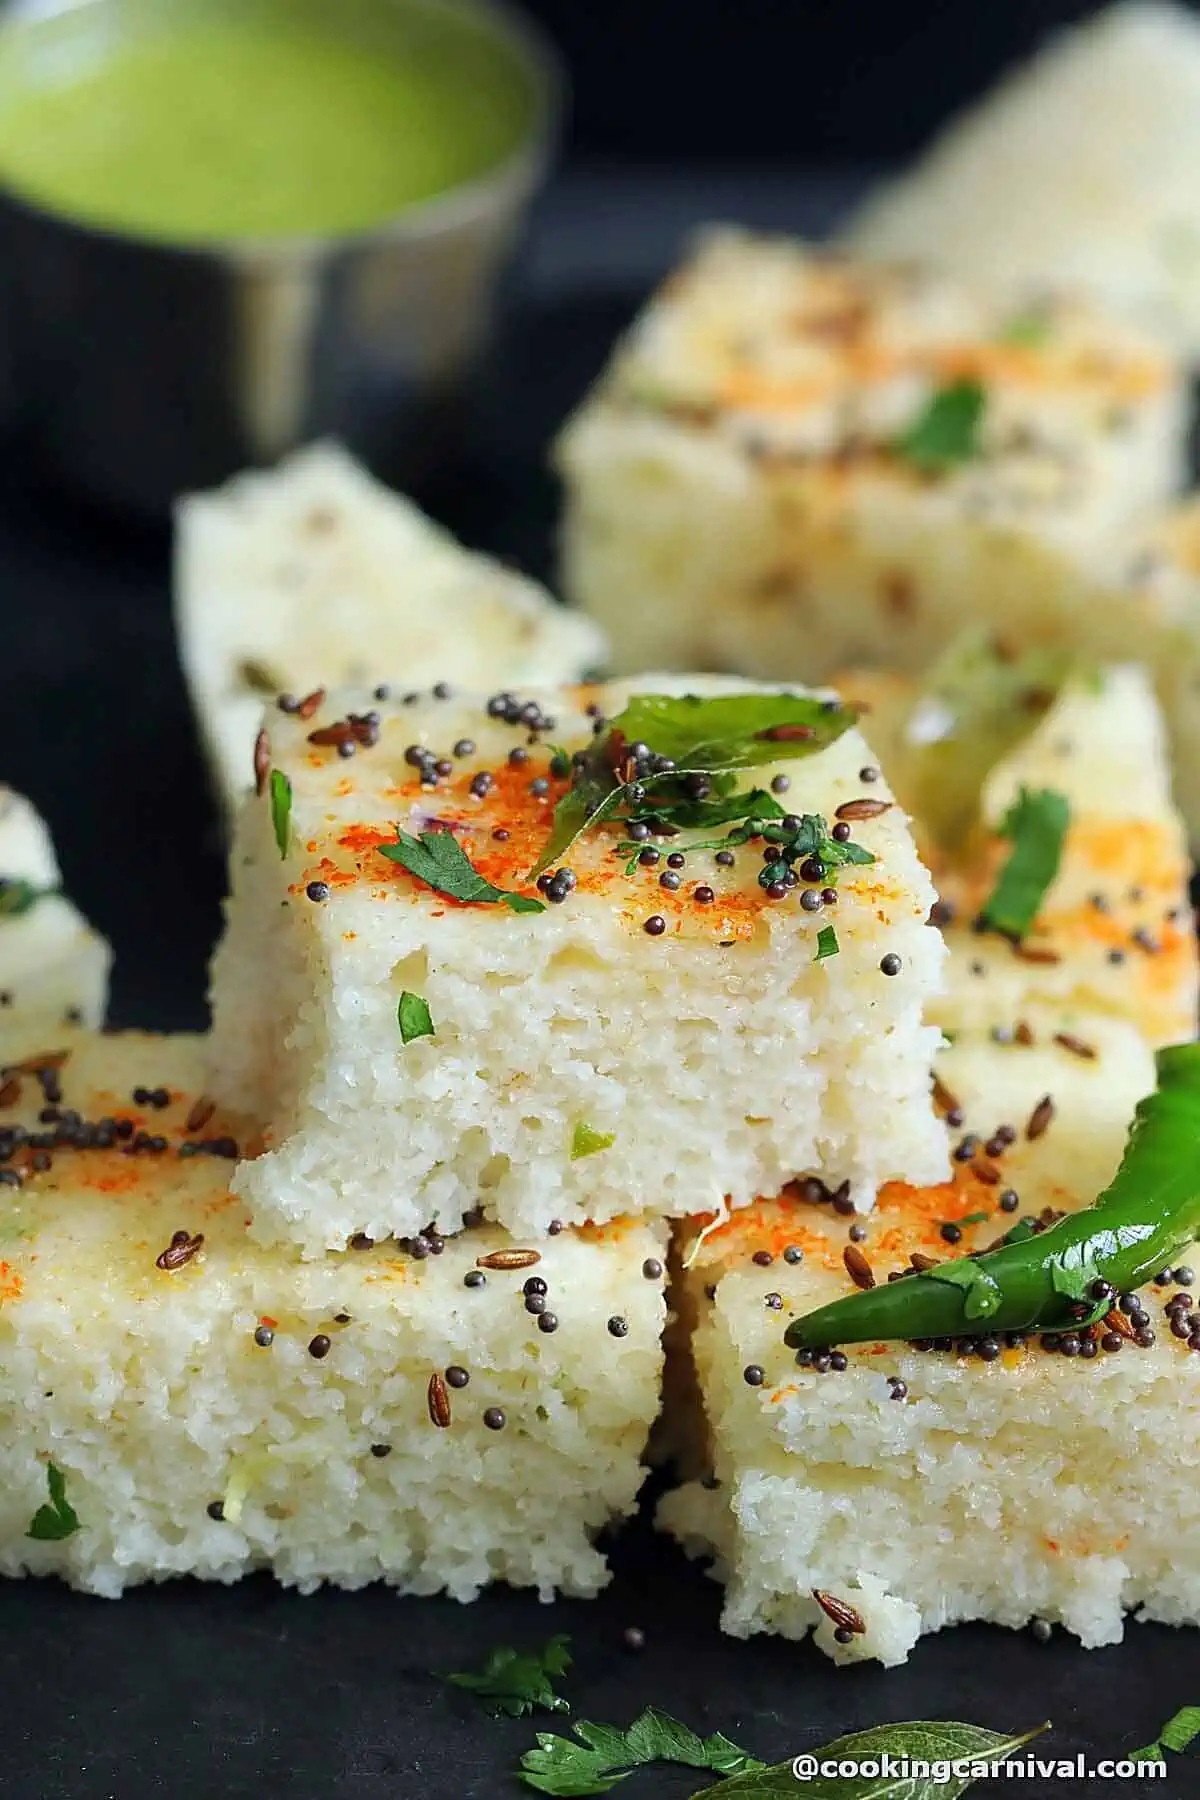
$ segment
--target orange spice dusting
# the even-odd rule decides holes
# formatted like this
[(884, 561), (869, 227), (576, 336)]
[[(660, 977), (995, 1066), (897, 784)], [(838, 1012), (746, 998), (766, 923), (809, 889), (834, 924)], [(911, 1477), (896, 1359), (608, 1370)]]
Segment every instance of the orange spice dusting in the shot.
[(20, 1298), (23, 1290), (23, 1278), (7, 1261), (0, 1261), (0, 1304)]

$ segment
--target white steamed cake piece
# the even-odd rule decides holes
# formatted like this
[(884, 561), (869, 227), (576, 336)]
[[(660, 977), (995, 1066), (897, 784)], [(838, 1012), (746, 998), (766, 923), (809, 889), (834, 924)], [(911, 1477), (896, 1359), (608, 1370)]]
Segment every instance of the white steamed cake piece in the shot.
[[(936, 685), (856, 670), (838, 682), (843, 694), (869, 708), (869, 723), (901, 801), (911, 810), (919, 849), (938, 887), (951, 959), (946, 987), (931, 1004), (931, 1016), (947, 1029), (985, 1025), (1012, 1028), (1028, 1000), (1129, 1018), (1154, 1046), (1192, 1038), (1200, 1021), (1200, 972), (1189, 888), (1190, 866), (1185, 829), (1174, 804), (1161, 711), (1145, 672), (1131, 665), (1095, 669), (1069, 677), (1053, 696), (1037, 693), (1038, 665), (1029, 665), (1027, 689), (1013, 692), (1013, 702), (1025, 715), (1025, 730), (988, 771), (978, 803), (981, 826), (962, 844), (940, 842), (931, 812), (942, 798), (948, 770), (939, 748), (931, 766), (929, 741), (942, 708)], [(1021, 791), (1060, 793), (1068, 803), (1069, 821), (1058, 874), (1042, 898), (1032, 929), (1018, 945), (973, 926), (1014, 846), (1000, 828)], [(957, 756), (953, 712), (946, 715), (945, 758)], [(961, 723), (968, 737), (978, 725), (969, 714)]]
[[(228, 1582), (259, 1568), (306, 1592), (324, 1581), (351, 1588), (379, 1579), (405, 1592), (471, 1599), (490, 1581), (590, 1596), (608, 1579), (595, 1535), (632, 1509), (643, 1477), (642, 1452), (660, 1400), (663, 1229), (629, 1221), (554, 1237), (527, 1254), (493, 1226), (467, 1230), (420, 1262), (390, 1243), (312, 1262), (254, 1246), (221, 1149), (242, 1124), (217, 1111), (188, 1131), (202, 1093), (206, 1058), (202, 1039), (74, 1033), (59, 1038), (68, 1055), (56, 1073), (64, 1103), (86, 1122), (38, 1173), (26, 1148), (5, 1158), (26, 1177), (0, 1204), (0, 1433), (7, 1471), (0, 1503), (0, 1572), (54, 1574), (95, 1594), (116, 1595), (136, 1582), (185, 1574)], [(49, 1468), (61, 1473), (79, 1529), (55, 1542), (27, 1536), (34, 1515), (49, 1501)], [(0, 1123), (36, 1130), (44, 1086), (31, 1071)], [(78, 1147), (90, 1121), (133, 1124), (133, 1146)], [(51, 1044), (28, 1034), (0, 1039), (3, 1062), (44, 1061)], [(546, 1281), (545, 1313), (527, 1309), (522, 1287), (533, 1275)]]
[(0, 1006), (5, 1016), (44, 1020), (49, 1025), (69, 1021), (99, 1025), (106, 1007), (110, 953), (108, 947), (61, 891), (61, 875), (48, 829), (30, 802), (9, 788), (0, 785)]
[(181, 653), (200, 727), (222, 798), (231, 811), (251, 784), (251, 752), (265, 696), (288, 691), (302, 695), (322, 682), (427, 684), (447, 676), (473, 685), (492, 680), (547, 683), (580, 678), (606, 661), (605, 643), (595, 624), (556, 605), (540, 585), (484, 556), (467, 552), (410, 501), (379, 484), (337, 446), (324, 444), (302, 450), (273, 471), (244, 474), (216, 491), (184, 499), (177, 515), (175, 602)]
[[(798, 1367), (782, 1338), (790, 1320), (854, 1289), (843, 1262), (847, 1224), (828, 1205), (782, 1200), (746, 1210), (704, 1241), (676, 1301), (694, 1328), (693, 1351), (705, 1417), (693, 1417), (694, 1449), (717, 1481), (692, 1480), (663, 1501), (659, 1522), (694, 1552), (714, 1555), (725, 1592), (723, 1627), (734, 1634), (808, 1635), (838, 1661), (903, 1662), (921, 1634), (970, 1619), (1019, 1628), (1034, 1617), (1062, 1624), (1089, 1647), (1119, 1640), (1127, 1614), (1178, 1624), (1200, 1624), (1200, 1450), (1194, 1424), (1200, 1401), (1200, 1346), (1173, 1334), (1163, 1303), (1189, 1291), (1173, 1282), (1142, 1293), (1155, 1341), (1123, 1339), (1120, 1355), (1098, 1346), (1073, 1355), (1047, 1352), (1034, 1333), (1018, 1343), (981, 1336), (974, 1354), (883, 1342), (846, 1347), (836, 1361)], [(1034, 1043), (998, 1045), (986, 1032), (964, 1032), (938, 1061), (938, 1071), (977, 1147), (973, 1161), (957, 1163), (953, 1182), (930, 1188), (888, 1187), (859, 1247), (878, 1281), (916, 1255), (941, 1259), (989, 1244), (1019, 1217), (1086, 1206), (1115, 1171), (1134, 1104), (1155, 1083), (1150, 1051), (1131, 1024), (1106, 1017), (1072, 1021), (1090, 1057), (1054, 1040), (1064, 1016), (1030, 1006)], [(841, 1645), (812, 1591), (826, 1591), (858, 1611), (864, 1630)], [(939, 1226), (959, 1219), (962, 1239), (951, 1249)], [(1010, 1188), (1019, 1195), (1019, 1213), (1005, 1212), (1000, 1197)], [(1010, 1147), (992, 1139), (1002, 1124), (1016, 1132)], [(1200, 1244), (1179, 1262), (1200, 1271)]]
[(1191, 9), (1157, 0), (1126, 0), (1056, 36), (950, 124), (910, 169), (869, 195), (842, 235), (854, 252), (875, 258), (920, 258), (998, 287), (1063, 285), (1094, 294), (1195, 357), (1200, 351), (1200, 206), (1193, 174), (1200, 149), (1200, 28)]
[(920, 671), (970, 619), (1002, 628), (1011, 643), (1057, 640), (1111, 658), (1135, 654), (1126, 616), (1093, 604), (1133, 518), (1170, 497), (1184, 482), (1186, 407), (1183, 366), (1148, 337), (1085, 303), (1049, 296), (1018, 302), (913, 266), (876, 266), (789, 241), (710, 233), (647, 306), (561, 438), (557, 455), (568, 488), (562, 551), (564, 591), (609, 629), (618, 670), (658, 664), (736, 669), (753, 677), (822, 680), (856, 662)]
[[(813, 913), (762, 891), (762, 845), (741, 847), (723, 867), (711, 848), (689, 856), (676, 891), (618, 847), (621, 829), (588, 830), (565, 856), (578, 884), (565, 901), (532, 915), (446, 898), (381, 854), (401, 830), (448, 826), (488, 882), (535, 896), (529, 876), (566, 783), (552, 772), (553, 745), (570, 752), (593, 741), (591, 707), (614, 717), (630, 693), (747, 694), (746, 684), (648, 676), (623, 688), (543, 691), (520, 699), (555, 720), (539, 733), (496, 717), (484, 698), (423, 695), (411, 705), (381, 706), (377, 742), (348, 760), (310, 740), (366, 700), (332, 695), (309, 720), (274, 712), (267, 721), (274, 772), (292, 783), (287, 855), (280, 859), (268, 790), (245, 804), (234, 845), (227, 932), (214, 960), (213, 1090), (263, 1123), (270, 1152), (239, 1170), (234, 1183), (261, 1237), (318, 1253), (356, 1233), (412, 1235), (431, 1223), (450, 1233), (475, 1206), (518, 1234), (635, 1211), (680, 1216), (702, 1200), (738, 1206), (815, 1166), (849, 1182), (863, 1205), (894, 1174), (936, 1179), (946, 1168), (945, 1141), (927, 1101), (928, 1071), (938, 1037), (921, 1012), (940, 975), (944, 946), (926, 922), (934, 893), (862, 734), (853, 727), (816, 753), (749, 772), (745, 787), (786, 779), (786, 805), (832, 819), (849, 805), (855, 839), (877, 860), (839, 870), (836, 905)], [(403, 1043), (396, 1013), (404, 991), (428, 1003), (434, 1035)], [(423, 786), (414, 745), (445, 761), (446, 776)], [(839, 954), (817, 960), (822, 925), (835, 925)], [(687, 833), (662, 848), (687, 848)]]

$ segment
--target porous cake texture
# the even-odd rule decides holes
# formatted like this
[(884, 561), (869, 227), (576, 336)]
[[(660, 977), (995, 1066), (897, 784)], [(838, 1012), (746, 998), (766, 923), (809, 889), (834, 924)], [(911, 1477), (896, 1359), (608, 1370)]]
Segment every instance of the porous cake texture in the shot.
[(921, 258), (997, 286), (1057, 283), (1092, 293), (1195, 356), (1200, 353), (1200, 209), (1191, 172), (1200, 148), (1200, 29), (1190, 9), (1158, 0), (1126, 0), (1060, 34), (950, 124), (912, 168), (870, 195), (843, 235), (856, 252), (880, 258)]
[[(423, 1259), (388, 1242), (314, 1262), (256, 1248), (228, 1180), (243, 1128), (204, 1097), (205, 1047), (197, 1038), (61, 1036), (56, 1054), (40, 1037), (5, 1038), (0, 1053), (10, 1072), (0, 1119), (0, 1155), (22, 1185), (0, 1189), (0, 1428), (7, 1470), (0, 1502), (0, 1571), (56, 1575), (95, 1594), (116, 1595), (135, 1582), (185, 1574), (228, 1582), (259, 1568), (306, 1592), (324, 1581), (352, 1588), (379, 1579), (405, 1592), (472, 1598), (490, 1581), (590, 1596), (608, 1579), (595, 1534), (632, 1509), (642, 1478), (641, 1452), (659, 1404), (664, 1248), (662, 1228), (628, 1221), (553, 1237), (533, 1251), (488, 1226), (427, 1243)], [(11, 1100), (11, 1069), (20, 1064), (20, 1099)]]
[(65, 1022), (99, 1024), (105, 1011), (111, 955), (108, 946), (62, 893), (61, 876), (49, 831), (31, 803), (8, 787), (0, 788), (0, 1017), (38, 1018), (55, 1025)]
[[(995, 664), (980, 650), (975, 675), (965, 679), (966, 654), (958, 656), (958, 686), (855, 672), (838, 683), (845, 695), (869, 708), (871, 728), (900, 797), (912, 813), (919, 849), (940, 891), (939, 913), (951, 954), (947, 984), (931, 1005), (931, 1015), (946, 1028), (1017, 1025), (1027, 1000), (1130, 1018), (1154, 1046), (1192, 1038), (1200, 1021), (1200, 976), (1190, 894), (1186, 830), (1174, 805), (1161, 711), (1146, 673), (1134, 665), (1087, 668), (1048, 688), (1045, 667), (1037, 658)], [(1059, 863), (1029, 931), (1018, 942), (979, 927), (980, 917), (1014, 848), (1004, 824), (1022, 793), (1062, 796), (1068, 820)], [(967, 798), (959, 806), (952, 787), (957, 768), (987, 748), (989, 721), (980, 715), (997, 680), (1004, 680), (1010, 742), (982, 777), (966, 830)]]
[[(776, 887), (763, 887), (764, 845), (728, 835), (733, 825), (656, 836), (644, 825), (590, 825), (553, 861), (540, 890), (530, 877), (568, 790), (570, 759), (592, 744), (617, 751), (622, 709), (646, 694), (693, 709), (724, 699), (736, 713), (780, 692), (721, 680), (649, 677), (620, 687), (455, 698), (441, 688), (373, 706), (343, 694), (267, 722), (272, 773), (242, 812), (234, 848), (227, 932), (214, 961), (213, 1091), (263, 1124), (269, 1153), (238, 1169), (234, 1183), (261, 1237), (317, 1254), (362, 1230), (374, 1237), (454, 1230), (477, 1208), (518, 1235), (640, 1211), (679, 1216), (705, 1204), (738, 1206), (814, 1167), (847, 1182), (861, 1205), (892, 1175), (937, 1178), (946, 1170), (945, 1138), (928, 1104), (928, 1073), (938, 1036), (921, 1012), (940, 975), (944, 946), (926, 922), (934, 896), (908, 830), (863, 738), (834, 702), (793, 695), (831, 739), (805, 745), (812, 727), (780, 727), (778, 758), (735, 776), (795, 826), (810, 817), (832, 834), (829, 868), (800, 861)], [(421, 836), (468, 877), (443, 883), (411, 849)], [(405, 1037), (415, 1001), (429, 1009), (423, 1035)], [(350, 730), (366, 740), (348, 760), (336, 748)], [(846, 839), (858, 860), (832, 867)]]
[(470, 685), (492, 680), (545, 683), (576, 679), (601, 667), (607, 655), (603, 637), (593, 622), (560, 608), (538, 584), (481, 555), (468, 553), (407, 499), (384, 488), (335, 444), (307, 447), (271, 472), (244, 474), (217, 491), (181, 501), (177, 518), (175, 604), (183, 664), (219, 792), (231, 810), (251, 784), (251, 751), (265, 697), (289, 690), (302, 695), (321, 682), (376, 683), (393, 676), (415, 685), (451, 675)]
[(681, 1278), (681, 1304), (695, 1322), (692, 1351), (704, 1408), (708, 1477), (681, 1487), (662, 1502), (661, 1523), (691, 1551), (711, 1555), (725, 1588), (723, 1627), (738, 1637), (765, 1630), (814, 1640), (837, 1661), (903, 1662), (921, 1634), (971, 1619), (1018, 1627), (1035, 1618), (1062, 1624), (1089, 1647), (1119, 1640), (1127, 1614), (1178, 1624), (1200, 1624), (1200, 1356), (1163, 1309), (1173, 1296), (1186, 1302), (1200, 1247), (1182, 1258), (1182, 1273), (1140, 1295), (1151, 1324), (1140, 1336), (1085, 1333), (1070, 1352), (1048, 1350), (1034, 1334), (923, 1350), (901, 1343), (868, 1343), (798, 1365), (782, 1339), (790, 1319), (854, 1288), (843, 1257), (857, 1251), (880, 1282), (914, 1256), (938, 1259), (990, 1244), (1017, 1220), (1086, 1206), (1115, 1171), (1134, 1104), (1155, 1082), (1149, 1051), (1132, 1026), (1110, 1018), (1071, 1022), (1088, 1058), (1054, 1038), (1064, 1020), (1030, 1009), (1037, 1042), (1021, 1047), (966, 1033), (939, 1058), (938, 1073), (969, 1149), (950, 1183), (930, 1188), (888, 1187), (857, 1246), (828, 1200), (786, 1199), (746, 1210), (706, 1239)]
[(972, 288), (913, 264), (877, 266), (796, 243), (723, 232), (708, 235), (649, 304), (561, 439), (557, 455), (568, 493), (561, 554), (565, 592), (608, 627), (618, 670), (658, 664), (736, 669), (753, 676), (821, 680), (858, 661), (906, 671), (925, 668), (969, 617), (994, 625), (1016, 644), (1051, 640), (1088, 648), (1096, 657), (1130, 656), (1129, 611), (1094, 606), (1130, 520), (1177, 492), (1185, 476), (1183, 367), (1152, 338), (1082, 302), (1046, 294), (1022, 298)]

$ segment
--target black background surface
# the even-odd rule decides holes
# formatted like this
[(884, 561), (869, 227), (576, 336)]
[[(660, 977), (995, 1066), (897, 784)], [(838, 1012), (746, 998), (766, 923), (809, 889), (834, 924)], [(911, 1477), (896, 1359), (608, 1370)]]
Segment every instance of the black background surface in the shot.
[(1023, 57), (1051, 31), (1100, 9), (1092, 0), (836, 0), (525, 0), (568, 54), (576, 96), (573, 145), (583, 154), (655, 156), (672, 163), (687, 158), (804, 160), (811, 165), (908, 155), (946, 113), (983, 91), (1003, 66)]
[[(568, 1687), (577, 1715), (625, 1723), (651, 1702), (706, 1730), (723, 1729), (761, 1758), (783, 1758), (852, 1729), (907, 1717), (957, 1717), (1007, 1730), (1053, 1718), (1055, 1755), (1115, 1756), (1148, 1741), (1176, 1707), (1200, 1699), (1200, 1639), (1131, 1623), (1124, 1646), (1086, 1654), (1061, 1633), (1049, 1645), (977, 1627), (923, 1642), (903, 1670), (836, 1670), (812, 1648), (763, 1639), (741, 1645), (718, 1634), (719, 1591), (640, 1522), (616, 1547), (617, 1582), (600, 1601), (541, 1607), (531, 1597), (495, 1592), (470, 1609), (373, 1590), (300, 1599), (259, 1578), (230, 1591), (181, 1582), (102, 1603), (47, 1583), (0, 1584), (0, 1793), (8, 1800), (497, 1800), (523, 1792), (508, 1773), (546, 1720), (492, 1723), (469, 1696), (439, 1686), (430, 1671), (477, 1666), (494, 1644), (538, 1645), (554, 1630), (573, 1634), (578, 1665)], [(72, 891), (117, 947), (114, 1021), (162, 1029), (202, 1024), (203, 965), (217, 926), (222, 875), (213, 816), (174, 655), (169, 615), (167, 534), (129, 532), (24, 487), (16, 469), (0, 473), (3, 653), (0, 657), (0, 769), (50, 816)], [(505, 352), (481, 395), (468, 464), (432, 501), (470, 539), (549, 573), (555, 495), (543, 463), (546, 441), (691, 223), (715, 214), (808, 230), (828, 220), (846, 189), (743, 168), (738, 174), (577, 176), (560, 182), (542, 207)], [(991, 1789), (1036, 1800), (1145, 1790), (1118, 1783), (1024, 1781)], [(689, 1796), (701, 1781), (675, 1771), (634, 1777), (619, 1793)], [(1176, 1800), (1197, 1792), (1197, 1761), (1185, 1759), (1148, 1791)], [(622, 1649), (622, 1628), (636, 1622), (649, 1634), (640, 1657)]]

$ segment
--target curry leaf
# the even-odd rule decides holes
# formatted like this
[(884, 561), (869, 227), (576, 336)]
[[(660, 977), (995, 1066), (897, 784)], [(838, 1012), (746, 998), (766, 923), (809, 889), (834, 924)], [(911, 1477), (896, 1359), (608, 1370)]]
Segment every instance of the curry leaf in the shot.
[[(813, 1800), (955, 1800), (977, 1781), (988, 1779), (993, 1765), (1002, 1763), (1047, 1726), (1014, 1737), (959, 1722), (906, 1722), (853, 1733), (795, 1759), (737, 1776), (713, 1791), (723, 1800), (796, 1800), (800, 1794)], [(854, 1765), (859, 1772), (852, 1775), (837, 1772), (843, 1765)], [(810, 1773), (796, 1774), (801, 1761)]]
[(656, 1763), (673, 1763), (732, 1777), (765, 1768), (719, 1732), (705, 1739), (659, 1710), (648, 1708), (625, 1730), (580, 1719), (572, 1728), (577, 1740), (539, 1732), (536, 1748), (524, 1754), (520, 1772), (524, 1784), (538, 1792), (557, 1797), (591, 1796), (608, 1792), (635, 1768)]

